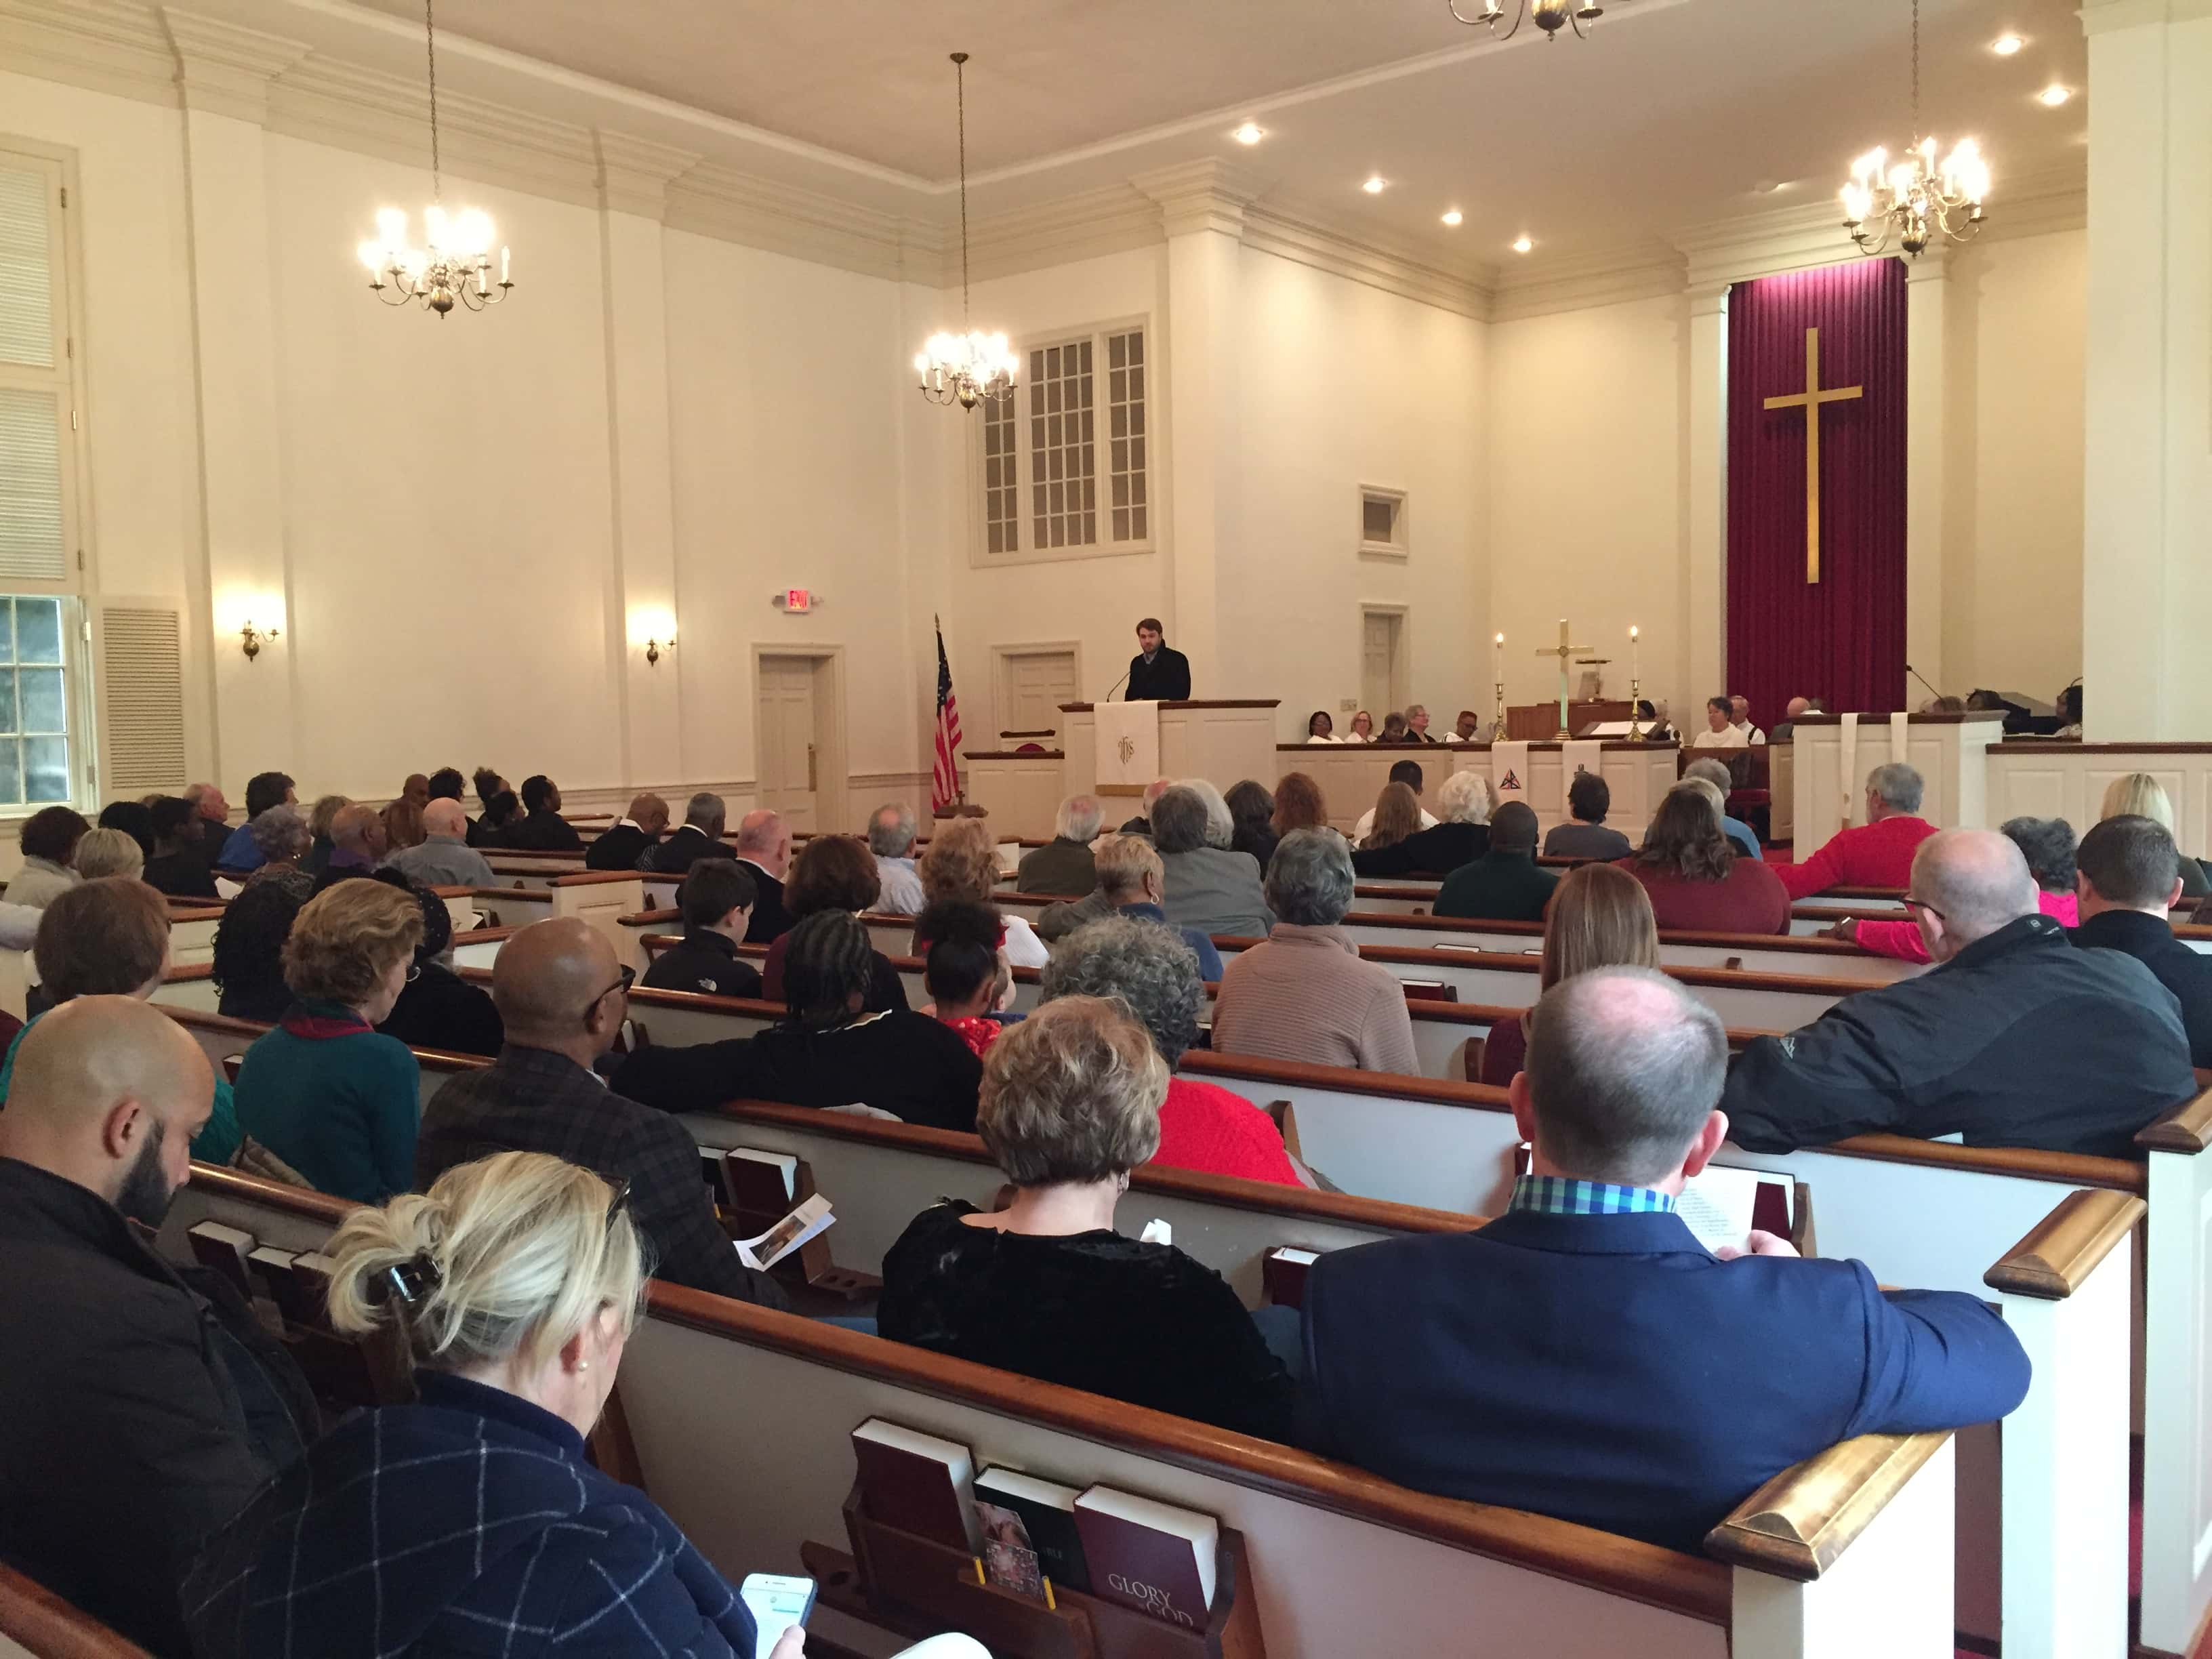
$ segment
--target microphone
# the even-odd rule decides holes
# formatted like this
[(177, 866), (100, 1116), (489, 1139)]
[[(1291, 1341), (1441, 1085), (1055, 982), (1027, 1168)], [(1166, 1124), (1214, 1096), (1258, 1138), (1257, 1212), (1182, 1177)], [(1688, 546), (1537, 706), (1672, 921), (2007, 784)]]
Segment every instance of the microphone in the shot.
[(1126, 672), (1112, 684), (1102, 701), (1112, 701), (1115, 690), (1125, 685), (1129, 678), (1129, 671)]
[(1923, 676), (1908, 662), (1905, 665), (1907, 672), (1920, 682), (1932, 695), (1940, 699), (1944, 695)]

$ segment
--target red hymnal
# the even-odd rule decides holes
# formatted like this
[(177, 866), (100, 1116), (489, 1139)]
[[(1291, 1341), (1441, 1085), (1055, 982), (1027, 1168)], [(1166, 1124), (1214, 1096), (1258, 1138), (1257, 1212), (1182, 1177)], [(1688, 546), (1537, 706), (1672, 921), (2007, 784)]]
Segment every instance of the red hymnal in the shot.
[(980, 1537), (973, 1509), (974, 1458), (967, 1447), (872, 1418), (851, 1433), (866, 1514), (881, 1523), (974, 1555), (979, 1553)]
[(1100, 1486), (1092, 1486), (1076, 1501), (1075, 1517), (1089, 1570), (1091, 1593), (1185, 1628), (1203, 1631), (1208, 1626), (1218, 1548), (1218, 1523), (1214, 1517)]

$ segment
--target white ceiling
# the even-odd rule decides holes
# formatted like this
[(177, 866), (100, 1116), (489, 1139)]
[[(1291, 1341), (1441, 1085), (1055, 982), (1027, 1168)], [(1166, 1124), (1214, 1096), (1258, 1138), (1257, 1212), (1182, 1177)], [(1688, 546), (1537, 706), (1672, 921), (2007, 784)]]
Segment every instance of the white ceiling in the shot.
[[(949, 216), (954, 160), (951, 49), (969, 50), (969, 156), (975, 212), (983, 216), (1115, 184), (1151, 168), (1212, 157), (1234, 161), (1267, 200), (1465, 270), (1512, 259), (1505, 245), (1526, 231), (1543, 259), (1658, 239), (1685, 226), (1830, 198), (1852, 155), (1910, 137), (1909, 0), (1614, 0), (1590, 40), (1545, 40), (1529, 26), (1509, 46), (1452, 20), (1443, 0), (439, 0), (441, 87), (510, 102), (562, 100), (573, 117), (698, 149), (764, 175), (921, 219)], [(1990, 212), (2002, 216), (2005, 180), (2081, 171), (2086, 50), (2069, 0), (1923, 0), (1923, 118), (1938, 137), (1978, 136), (1996, 173)], [(199, 0), (199, 7), (402, 73), (421, 64), (418, 0)], [(2033, 97), (2053, 80), (2076, 88), (2075, 100), (2053, 111)], [(2028, 37), (2025, 51), (2001, 60), (1986, 46), (2007, 30)], [(1249, 149), (1226, 136), (1249, 117), (1269, 135)], [(1379, 198), (1358, 188), (1370, 173), (1391, 181)], [(1455, 231), (1438, 222), (1448, 206), (1466, 215)]]

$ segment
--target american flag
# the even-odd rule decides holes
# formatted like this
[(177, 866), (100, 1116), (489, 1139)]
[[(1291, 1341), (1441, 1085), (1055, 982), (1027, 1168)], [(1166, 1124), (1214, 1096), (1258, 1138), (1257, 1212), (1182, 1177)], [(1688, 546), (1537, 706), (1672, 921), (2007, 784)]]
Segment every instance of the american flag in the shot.
[(936, 703), (937, 710), (932, 805), (934, 812), (955, 804), (958, 795), (957, 756), (963, 732), (939, 622), (936, 626), (938, 674)]

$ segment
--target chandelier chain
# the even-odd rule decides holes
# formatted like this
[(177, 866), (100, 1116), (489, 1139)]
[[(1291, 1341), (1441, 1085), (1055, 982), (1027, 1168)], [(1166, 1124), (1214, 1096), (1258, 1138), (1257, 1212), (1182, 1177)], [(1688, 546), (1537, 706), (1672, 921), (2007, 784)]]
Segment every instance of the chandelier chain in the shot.
[(426, 41), (430, 116), (430, 131), (433, 157), (434, 203), (441, 203), (441, 165), (435, 65), (434, 32), (433, 15), (434, 0), (425, 0)]
[(966, 53), (954, 55), (956, 66), (957, 149), (963, 270), (963, 325), (971, 324), (967, 185), (965, 179), (964, 119), (964, 64)]
[(1921, 135), (1920, 57), (1919, 22), (1920, 19), (1920, 0), (1912, 0), (1911, 71), (1912, 135), (1916, 142)]

